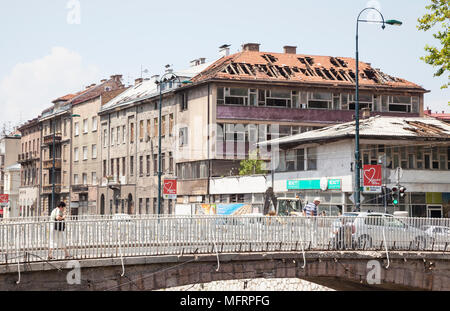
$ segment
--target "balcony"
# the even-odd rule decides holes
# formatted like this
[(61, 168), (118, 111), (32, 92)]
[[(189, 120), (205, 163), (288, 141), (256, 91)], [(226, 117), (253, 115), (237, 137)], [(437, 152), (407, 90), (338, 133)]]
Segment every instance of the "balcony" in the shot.
[[(45, 135), (43, 141), (44, 145), (49, 145), (53, 144), (53, 134), (49, 134), (51, 135)], [(56, 133), (55, 136), (55, 143), (60, 143), (62, 139), (62, 134), (60, 133)]]
[[(44, 169), (48, 170), (53, 168), (53, 159), (49, 159), (44, 161), (43, 162), (43, 169)], [(55, 169), (60, 170), (62, 166), (62, 162), (61, 159), (55, 159)]]
[[(52, 185), (43, 185), (42, 189), (42, 193), (45, 194), (51, 194), (52, 192)], [(61, 189), (62, 185), (60, 184), (55, 184), (55, 193), (61, 193)]]

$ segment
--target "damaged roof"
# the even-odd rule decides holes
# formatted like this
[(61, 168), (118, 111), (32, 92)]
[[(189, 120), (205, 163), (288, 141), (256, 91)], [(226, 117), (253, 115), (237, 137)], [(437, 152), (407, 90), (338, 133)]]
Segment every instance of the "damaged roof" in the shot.
[(114, 98), (104, 105), (101, 108), (100, 112), (102, 112), (119, 107), (130, 104), (134, 102), (146, 99), (156, 95), (158, 88), (156, 84), (154, 78), (149, 80), (144, 80), (136, 85), (130, 87), (125, 91)]
[[(355, 85), (356, 60), (353, 58), (310, 55), (282, 53), (273, 53), (243, 50), (244, 51), (219, 59), (191, 80), (198, 82), (211, 79), (246, 80), (285, 81), (345, 85)], [(360, 77), (359, 82), (361, 86), (380, 86), (398, 88), (410, 88), (417, 91), (426, 92), (424, 88), (416, 84), (403, 79), (391, 76), (376, 68), (372, 68), (369, 63), (359, 62), (359, 67)]]
[[(450, 141), (450, 124), (444, 122), (436, 119), (418, 117), (414, 118), (388, 117), (376, 116), (368, 119), (360, 120), (360, 132), (359, 134), (361, 138), (400, 139), (433, 139), (446, 140)], [(319, 129), (295, 135), (280, 138), (260, 143), (257, 145), (264, 146), (275, 144), (282, 145), (298, 144), (319, 141), (334, 140), (338, 139), (351, 138), (355, 137), (355, 121), (340, 124)]]

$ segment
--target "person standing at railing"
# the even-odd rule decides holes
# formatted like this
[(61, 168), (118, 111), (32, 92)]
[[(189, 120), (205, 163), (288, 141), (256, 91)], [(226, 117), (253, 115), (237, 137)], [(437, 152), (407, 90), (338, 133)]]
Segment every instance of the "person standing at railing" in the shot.
[(53, 259), (52, 249), (57, 249), (62, 247), (65, 253), (65, 258), (67, 259), (71, 257), (68, 251), (66, 246), (65, 231), (66, 227), (65, 220), (66, 219), (65, 210), (66, 205), (64, 202), (60, 202), (56, 208), (52, 212), (50, 218), (51, 223), (50, 224), (50, 243), (48, 259), (50, 260)]
[(319, 197), (315, 197), (317, 198), (314, 198), (313, 202), (306, 204), (303, 210), (303, 216), (308, 217), (307, 221), (310, 237), (311, 235), (311, 240), (310, 240), (313, 247), (316, 246), (317, 240), (318, 229), (317, 226), (317, 222), (315, 218), (318, 214), (318, 207), (320, 203), (321, 202)]

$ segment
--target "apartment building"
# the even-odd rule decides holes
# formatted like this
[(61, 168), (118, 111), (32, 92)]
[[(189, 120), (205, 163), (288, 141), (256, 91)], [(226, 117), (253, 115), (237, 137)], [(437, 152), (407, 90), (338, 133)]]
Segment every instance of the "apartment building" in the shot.
[(41, 130), (39, 121), (39, 117), (27, 122), (18, 129), (21, 133), (21, 139), (20, 143), (21, 149), (18, 155), (18, 161), (21, 165), (19, 197), (19, 202), (22, 216), (26, 217), (31, 216), (43, 216), (40, 207), (40, 182), (41, 174), (40, 167), (41, 143)]
[[(380, 184), (389, 188), (399, 185), (406, 187), (405, 196), (399, 198), (399, 205), (395, 206), (387, 199), (387, 211), (391, 214), (395, 211), (407, 211), (411, 217), (450, 217), (450, 127), (448, 123), (433, 118), (389, 117), (377, 116), (361, 120), (360, 129), (360, 145), (362, 165), (371, 165), (369, 169), (361, 174), (361, 187), (365, 180), (374, 178), (375, 170), (374, 166), (380, 166), (380, 173), (378, 177)], [(354, 156), (355, 152), (355, 121), (342, 124), (265, 142), (261, 145), (273, 144), (279, 146), (280, 151), (273, 180), (274, 190), (278, 197), (299, 198), (306, 202), (312, 202), (314, 197), (321, 197), (321, 208), (328, 212), (338, 207), (350, 212), (354, 207), (351, 197), (355, 188)], [(384, 202), (380, 187), (363, 187), (361, 195), (361, 211), (369, 210), (384, 212)], [(271, 176), (268, 176), (267, 185), (272, 184)]]
[(99, 155), (100, 141), (100, 125), (98, 113), (102, 105), (125, 90), (121, 80), (122, 75), (114, 75), (108, 80), (102, 80), (99, 85), (90, 85), (86, 91), (72, 99), (70, 103), (73, 116), (74, 116), (71, 140), (72, 150), (72, 158), (71, 163), (72, 171), (71, 178), (70, 207), (73, 215), (97, 214), (100, 210), (97, 210), (97, 187), (101, 178), (101, 163)]
[[(5, 204), (0, 204), (0, 218), (9, 216), (11, 209), (11, 198), (9, 198), (11, 181), (10, 176), (15, 175), (16, 164), (20, 150), (20, 134), (17, 132), (15, 132), (0, 138), (0, 194), (8, 194), (9, 203)], [(14, 178), (18, 178), (20, 184), (20, 171), (19, 176)]]
[[(177, 141), (176, 159), (178, 183), (178, 196), (177, 203), (230, 203), (241, 202), (248, 193), (228, 194), (229, 188), (221, 190), (215, 187), (213, 196), (210, 192), (210, 178), (238, 175), (240, 161), (247, 158), (257, 149), (256, 144), (262, 141), (292, 135), (335, 124), (351, 121), (354, 115), (355, 103), (355, 71), (356, 63), (353, 58), (297, 54), (296, 47), (284, 46), (284, 53), (262, 52), (259, 44), (249, 43), (242, 46), (242, 51), (232, 55), (228, 53), (192, 78), (192, 84), (175, 91), (177, 97), (186, 99), (178, 111), (177, 124), (184, 124), (183, 139)], [(360, 62), (360, 108), (366, 115), (399, 116), (419, 117), (423, 115), (423, 94), (428, 91), (416, 84), (387, 74), (367, 63)], [(270, 157), (270, 148), (259, 147), (259, 157), (266, 160)]]
[[(159, 91), (163, 92), (161, 133), (162, 139), (162, 168), (163, 178), (175, 176), (174, 152), (175, 138), (174, 130), (176, 119), (176, 111), (177, 107), (175, 99), (172, 95), (174, 89), (179, 87), (179, 83), (169, 82), (157, 83), (159, 76), (155, 76), (151, 79), (137, 79), (134, 85), (102, 107), (100, 112), (101, 144), (99, 151), (101, 155), (102, 175), (102, 181), (99, 186), (100, 214), (126, 213), (131, 214), (149, 214), (157, 212), (158, 167), (159, 121)], [(175, 203), (171, 200), (165, 200), (162, 204), (162, 213), (171, 214)]]

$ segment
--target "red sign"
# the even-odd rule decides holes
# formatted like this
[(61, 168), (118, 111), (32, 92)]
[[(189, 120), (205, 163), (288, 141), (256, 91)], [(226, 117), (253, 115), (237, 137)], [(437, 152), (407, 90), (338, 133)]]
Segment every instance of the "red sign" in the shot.
[(363, 184), (365, 187), (376, 186), (382, 186), (382, 169), (381, 165), (364, 165), (363, 170), (363, 178), (364, 180)]
[(163, 193), (165, 195), (176, 195), (177, 193), (177, 180), (175, 179), (166, 179), (164, 180)]
[(9, 201), (9, 195), (7, 194), (0, 194), (0, 204), (4, 203), (8, 203)]

